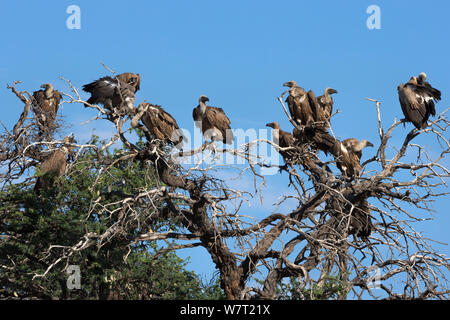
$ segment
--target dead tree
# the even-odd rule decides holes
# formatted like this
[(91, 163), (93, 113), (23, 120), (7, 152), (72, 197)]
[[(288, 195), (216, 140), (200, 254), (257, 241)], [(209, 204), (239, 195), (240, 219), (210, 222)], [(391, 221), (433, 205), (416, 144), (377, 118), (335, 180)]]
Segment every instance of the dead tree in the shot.
[[(44, 277), (53, 267), (65, 268), (73, 255), (91, 246), (101, 247), (113, 238), (125, 234), (131, 235), (130, 246), (138, 242), (174, 239), (188, 241), (183, 244), (169, 247), (162, 250), (180, 250), (199, 246), (206, 249), (220, 274), (220, 285), (229, 299), (277, 299), (277, 288), (283, 279), (296, 277), (299, 284), (299, 296), (313, 298), (312, 288), (322, 287), (331, 276), (343, 285), (338, 298), (359, 298), (367, 295), (377, 298), (400, 299), (449, 299), (447, 275), (450, 266), (448, 258), (433, 249), (430, 241), (413, 228), (413, 222), (422, 220), (413, 209), (431, 212), (431, 203), (447, 193), (438, 190), (445, 186), (450, 171), (440, 163), (450, 151), (450, 145), (445, 136), (449, 123), (444, 110), (425, 130), (412, 129), (404, 138), (402, 145), (393, 153), (387, 149), (389, 140), (402, 122), (397, 120), (385, 131), (381, 124), (381, 105), (376, 100), (379, 138), (376, 154), (361, 164), (362, 174), (349, 180), (336, 169), (335, 162), (324, 162), (315, 146), (306, 141), (294, 147), (282, 148), (267, 139), (254, 140), (235, 148), (219, 149), (206, 144), (199, 149), (171, 154), (149, 136), (147, 145), (144, 149), (133, 144), (123, 128), (128, 119), (123, 114), (107, 112), (98, 105), (90, 105), (82, 100), (76, 88), (67, 80), (71, 92), (64, 94), (70, 103), (87, 106), (99, 111), (98, 120), (103, 116), (115, 125), (116, 133), (104, 147), (108, 147), (119, 138), (127, 148), (127, 152), (117, 157), (116, 163), (131, 159), (151, 168), (163, 184), (148, 190), (137, 190), (133, 196), (124, 195), (120, 202), (109, 203), (93, 195), (91, 213), (114, 217), (109, 228), (103, 233), (88, 232), (72, 246), (53, 245), (47, 251), (57, 251), (59, 258), (48, 262), (48, 270), (34, 277)], [(242, 204), (248, 197), (257, 196), (267, 179), (257, 171), (268, 166), (264, 158), (254, 152), (257, 146), (268, 144), (278, 150), (291, 153), (290, 162), (282, 168), (289, 177), (289, 188), (295, 192), (296, 208), (288, 212), (274, 212), (258, 221), (251, 212), (242, 209)], [(254, 181), (254, 190), (236, 190), (214, 176), (214, 169), (226, 170), (217, 165), (217, 158), (226, 154), (245, 159), (246, 166), (232, 169), (239, 175), (251, 174)], [(145, 224), (152, 220), (175, 218), (183, 224), (183, 232), (157, 232), (144, 227), (137, 236), (132, 232), (136, 221)], [(421, 134), (437, 140), (438, 155), (433, 157), (424, 147), (413, 142)], [(190, 166), (181, 166), (176, 160), (180, 157), (192, 157), (201, 156)], [(380, 290), (377, 295), (371, 289), (374, 269)], [(96, 175), (107, 174), (112, 163), (104, 163)], [(262, 285), (252, 281), (263, 274)], [(402, 286), (393, 286), (394, 281), (403, 281)], [(411, 152), (415, 152), (415, 161), (410, 161)], [(138, 205), (148, 209), (136, 211)], [(279, 241), (283, 234), (288, 240)], [(287, 201), (285, 196), (278, 203)]]

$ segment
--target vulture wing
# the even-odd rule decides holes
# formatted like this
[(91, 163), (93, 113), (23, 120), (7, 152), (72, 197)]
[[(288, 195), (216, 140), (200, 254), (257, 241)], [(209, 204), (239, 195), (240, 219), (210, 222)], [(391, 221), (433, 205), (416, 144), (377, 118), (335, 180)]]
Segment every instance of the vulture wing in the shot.
[(333, 100), (331, 99), (327, 99), (325, 95), (323, 95), (318, 97), (317, 96), (317, 100), (319, 105), (322, 109), (326, 120), (327, 121), (329, 120), (333, 111)]
[(194, 122), (196, 127), (201, 128), (202, 115), (200, 110), (200, 106), (197, 106), (197, 107), (193, 109), (193, 113), (192, 114)]
[(116, 80), (111, 77), (107, 76), (95, 81), (91, 83), (87, 84), (82, 87), (83, 91), (91, 93), (91, 96), (87, 102), (91, 104), (102, 103), (103, 105), (106, 99), (112, 99), (117, 92), (118, 84)]
[(429, 113), (424, 99), (414, 92), (414, 85), (400, 85), (398, 88), (399, 102), (400, 100), (401, 107), (406, 119), (414, 124), (416, 128), (421, 129), (425, 127), (428, 119)]
[(231, 144), (234, 137), (230, 126), (231, 122), (224, 112), (222, 108), (207, 106), (205, 117), (210, 124), (221, 132), (223, 138), (223, 142), (227, 144)]
[(56, 90), (53, 92), (53, 96), (52, 98), (54, 102), (53, 107), (52, 113), (53, 112), (55, 116), (56, 117), (59, 107), (60, 101), (62, 100), (62, 96), (60, 92)]
[(285, 102), (289, 105), (288, 106), (291, 117), (295, 122), (299, 124), (303, 124), (303, 117), (301, 111), (300, 99), (301, 98), (290, 95), (286, 98)]
[(289, 90), (289, 95), (286, 99), (285, 101), (288, 105), (289, 110), (291, 117), (296, 123), (300, 123), (305, 124), (302, 112), (300, 99), (305, 95), (305, 91), (300, 87), (294, 87)]
[(35, 109), (35, 113), (46, 113), (51, 111), (49, 100), (46, 98), (44, 90), (38, 90), (40, 91), (35, 91), (33, 94), (34, 99), (35, 99), (37, 104), (33, 104), (33, 107), (36, 108), (40, 108), (40, 111), (39, 109)]
[(432, 87), (431, 86), (428, 82), (425, 82), (424, 85), (406, 85), (409, 87), (416, 93), (417, 100), (420, 100), (420, 102), (425, 104), (428, 113), (434, 116), (436, 113), (435, 106), (435, 102), (439, 101), (441, 98), (441, 92), (438, 90)]
[(295, 141), (294, 140), (293, 135), (287, 132), (280, 129), (279, 130), (279, 146), (283, 148), (293, 146)]
[(176, 131), (179, 127), (175, 119), (167, 112), (160, 106), (154, 105), (150, 105), (146, 113), (143, 118), (143, 121), (151, 133), (155, 137), (168, 142), (178, 143), (186, 139), (182, 134)]

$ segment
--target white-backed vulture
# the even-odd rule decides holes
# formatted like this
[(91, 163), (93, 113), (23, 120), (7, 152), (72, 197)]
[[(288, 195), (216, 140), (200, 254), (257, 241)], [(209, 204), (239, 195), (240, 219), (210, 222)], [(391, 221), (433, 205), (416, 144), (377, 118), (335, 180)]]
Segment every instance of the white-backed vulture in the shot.
[[(183, 135), (175, 119), (159, 105), (153, 105), (146, 102), (139, 103), (137, 115), (140, 118), (150, 134), (152, 138), (159, 139), (167, 143), (178, 145), (187, 139)], [(135, 117), (132, 121), (132, 126), (136, 128), (138, 119)]]
[(303, 88), (299, 87), (295, 81), (290, 81), (283, 84), (283, 86), (289, 87), (289, 95), (285, 100), (288, 105), (291, 117), (297, 124), (302, 125), (306, 125), (315, 122), (315, 108), (316, 104), (315, 97), (312, 91), (306, 92)]
[(210, 139), (213, 141), (220, 141), (226, 144), (232, 144), (234, 138), (233, 133), (230, 126), (231, 122), (224, 112), (222, 108), (209, 106), (205, 103), (209, 101), (209, 98), (203, 95), (199, 99), (199, 103), (197, 107), (193, 109), (193, 118), (196, 126), (201, 129), (203, 135), (206, 140)]
[(373, 147), (372, 143), (365, 139), (360, 141), (355, 138), (349, 138), (339, 143), (339, 149), (338, 156), (336, 160), (337, 165), (341, 172), (345, 175), (349, 177), (355, 177), (360, 175), (361, 169), (360, 160), (362, 156), (362, 149), (368, 146)]
[[(360, 238), (365, 239), (370, 236), (373, 228), (372, 219), (370, 213), (370, 207), (366, 197), (362, 195), (358, 195), (355, 199), (349, 201), (354, 205), (352, 207), (349, 203), (345, 207), (345, 212), (350, 218), (348, 234), (353, 234)], [(347, 225), (346, 220), (345, 218), (344, 224)]]
[(435, 103), (441, 99), (441, 92), (430, 85), (426, 80), (426, 73), (422, 73), (417, 77), (413, 76), (406, 84), (400, 84), (397, 88), (401, 107), (406, 121), (412, 122), (417, 129), (423, 129), (428, 126), (427, 122), (431, 114), (433, 116), (436, 114)]
[(318, 121), (323, 121), (327, 122), (329, 121), (333, 111), (333, 100), (331, 95), (334, 94), (338, 93), (336, 89), (330, 88), (326, 88), (323, 95), (316, 98), (320, 107), (321, 113), (318, 114), (317, 122)]
[(133, 113), (135, 110), (134, 106), (135, 96), (135, 91), (137, 91), (138, 86), (134, 79), (129, 83), (120, 80), (119, 75), (115, 79), (109, 76), (103, 77), (91, 83), (87, 84), (82, 87), (83, 91), (90, 93), (91, 97), (86, 101), (90, 104), (102, 104), (107, 109), (112, 112), (117, 110), (121, 111), (123, 110), (129, 113)]
[(59, 148), (55, 150), (40, 164), (39, 169), (39, 177), (38, 177), (34, 188), (35, 192), (39, 193), (43, 189), (47, 190), (52, 186), (56, 177), (61, 177), (65, 173), (67, 162), (67, 155), (71, 152), (72, 148), (68, 144), (72, 143), (74, 139), (70, 136), (64, 137), (64, 144)]
[[(273, 128), (273, 137), (274, 143), (279, 145), (282, 149), (283, 148), (293, 147), (295, 142), (294, 138), (292, 134), (281, 129), (280, 130), (280, 126), (278, 122), (272, 122), (265, 125), (269, 127)], [(287, 151), (280, 150), (279, 152), (285, 160), (290, 157), (288, 156), (291, 154)]]
[(40, 136), (44, 135), (45, 133), (50, 134), (55, 128), (55, 122), (57, 114), (59, 108), (59, 104), (62, 98), (60, 92), (54, 89), (51, 83), (47, 83), (40, 86), (45, 90), (34, 91), (33, 96), (33, 100), (32, 107), (35, 114), (39, 131)]

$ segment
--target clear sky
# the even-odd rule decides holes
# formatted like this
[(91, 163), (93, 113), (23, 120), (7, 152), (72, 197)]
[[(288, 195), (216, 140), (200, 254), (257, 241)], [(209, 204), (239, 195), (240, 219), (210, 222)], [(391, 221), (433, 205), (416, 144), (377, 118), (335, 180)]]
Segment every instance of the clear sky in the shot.
[[(396, 85), (425, 70), (432, 85), (442, 91), (442, 100), (436, 107), (440, 111), (450, 106), (450, 59), (449, 22), (450, 2), (446, 0), (425, 1), (421, 0), (275, 1), (199, 1), (115, 1), (47, 0), (43, 1), (2, 1), (0, 5), (0, 101), (2, 122), (11, 128), (21, 113), (22, 105), (5, 87), (17, 80), (24, 82), (19, 88), (33, 92), (43, 83), (52, 82), (58, 90), (68, 91), (66, 84), (57, 78), (62, 75), (78, 87), (109, 73), (101, 66), (101, 61), (118, 72), (139, 72), (142, 78), (141, 89), (137, 94), (137, 103), (144, 100), (161, 105), (175, 117), (181, 127), (193, 130), (191, 113), (202, 93), (210, 96), (210, 104), (224, 108), (234, 128), (263, 128), (267, 122), (277, 121), (289, 132), (291, 127), (276, 99), (284, 89), (282, 83), (293, 80), (320, 95), (325, 87), (334, 87), (339, 93), (334, 97), (335, 107), (342, 112), (333, 118), (333, 131), (338, 138), (356, 137), (378, 142), (375, 106), (364, 98), (369, 97), (382, 101), (383, 127), (389, 126), (395, 118), (403, 118), (398, 100)], [(97, 114), (80, 106), (67, 104), (61, 111), (80, 143), (94, 132), (105, 137), (111, 134), (112, 126), (102, 120), (86, 126), (80, 124)], [(436, 240), (449, 243), (450, 237), (446, 229), (450, 224), (449, 198), (445, 197), (436, 204), (435, 221), (420, 224), (418, 229)], [(201, 249), (193, 249), (180, 254), (192, 256), (190, 267), (208, 276), (213, 270), (213, 266)], [(65, 11), (72, 4), (81, 8), (81, 30), (69, 30), (65, 24), (69, 14)], [(370, 5), (378, 5), (381, 11), (381, 29), (369, 30), (365, 22), (370, 16), (365, 12)], [(283, 177), (272, 177), (265, 194), (284, 189), (289, 192)], [(411, 127), (406, 127), (391, 141), (398, 144)], [(442, 246), (442, 252), (449, 255), (449, 246)], [(270, 212), (270, 204), (259, 212)]]

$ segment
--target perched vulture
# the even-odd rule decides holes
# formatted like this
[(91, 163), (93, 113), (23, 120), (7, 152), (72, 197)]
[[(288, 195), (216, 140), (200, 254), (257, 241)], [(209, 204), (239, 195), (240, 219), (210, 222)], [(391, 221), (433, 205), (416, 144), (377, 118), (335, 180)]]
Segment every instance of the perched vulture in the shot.
[(159, 139), (165, 142), (177, 145), (187, 140), (183, 135), (175, 119), (160, 106), (151, 104), (143, 101), (138, 107), (137, 117), (133, 118), (132, 122), (132, 126), (136, 128), (138, 119), (140, 118), (150, 134), (152, 138)]
[(55, 122), (60, 102), (62, 97), (59, 91), (55, 90), (51, 84), (47, 83), (40, 86), (45, 90), (34, 91), (33, 96), (33, 100), (32, 107), (35, 114), (39, 130), (39, 135), (41, 136), (46, 133), (51, 133), (55, 128)]
[[(348, 234), (352, 234), (363, 239), (367, 239), (367, 237), (371, 234), (373, 227), (372, 221), (370, 213), (370, 207), (368, 202), (366, 198), (362, 195), (358, 195), (355, 199), (351, 200), (352, 205), (348, 204), (345, 207), (345, 212), (349, 214), (346, 216), (351, 218), (350, 219)], [(347, 219), (344, 219), (343, 224), (347, 226)]]
[(422, 129), (427, 127), (427, 122), (430, 115), (434, 116), (436, 114), (435, 103), (441, 99), (441, 92), (430, 85), (426, 80), (426, 73), (422, 73), (417, 77), (413, 77), (405, 84), (400, 84), (397, 88), (401, 107), (406, 121), (412, 122), (417, 129)]
[(317, 101), (320, 107), (321, 112), (317, 114), (317, 121), (323, 121), (328, 122), (332, 114), (333, 110), (333, 100), (331, 96), (332, 94), (336, 94), (337, 90), (330, 88), (326, 88), (323, 95), (318, 97), (317, 96)]
[(67, 160), (67, 156), (71, 151), (71, 147), (66, 145), (73, 142), (73, 138), (69, 136), (64, 138), (64, 145), (52, 152), (42, 163), (39, 167), (39, 177), (38, 177), (34, 188), (35, 192), (39, 193), (43, 189), (49, 189), (53, 185), (55, 177), (61, 177), (64, 173), (66, 168)]
[(291, 117), (297, 124), (304, 125), (315, 122), (315, 109), (317, 105), (317, 102), (313, 92), (311, 91), (306, 92), (303, 88), (299, 87), (295, 81), (290, 81), (283, 84), (283, 86), (289, 87), (289, 95), (285, 101), (287, 102)]
[(196, 126), (201, 129), (202, 132), (205, 139), (211, 139), (211, 141), (221, 141), (226, 144), (232, 144), (234, 137), (230, 125), (231, 121), (229, 119), (226, 115), (222, 108), (215, 107), (211, 106), (207, 106), (206, 102), (208, 102), (209, 98), (203, 95), (199, 99), (199, 105), (193, 109), (193, 118)]
[(361, 169), (360, 160), (362, 156), (362, 149), (369, 146), (373, 147), (372, 143), (365, 139), (360, 141), (355, 138), (349, 138), (339, 143), (339, 150), (337, 160), (336, 158), (338, 168), (342, 171), (341, 172), (349, 177), (355, 177), (360, 175)]
[(103, 77), (93, 82), (83, 86), (83, 91), (90, 93), (91, 97), (86, 101), (90, 104), (101, 104), (110, 111), (118, 110), (120, 111), (124, 110), (128, 113), (134, 113), (135, 109), (133, 104), (135, 100), (135, 93), (139, 88), (139, 82), (138, 78), (133, 78), (128, 83), (121, 80), (120, 79), (123, 74), (113, 78), (109, 76)]
[[(265, 125), (269, 127), (273, 128), (273, 135), (274, 143), (278, 144), (281, 148), (286, 148), (295, 146), (294, 145), (294, 138), (292, 134), (281, 129), (280, 130), (280, 126), (278, 122), (272, 122)], [(285, 151), (279, 150), (280, 154), (282, 155), (283, 159), (285, 159), (289, 158), (289, 151)]]

